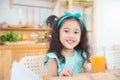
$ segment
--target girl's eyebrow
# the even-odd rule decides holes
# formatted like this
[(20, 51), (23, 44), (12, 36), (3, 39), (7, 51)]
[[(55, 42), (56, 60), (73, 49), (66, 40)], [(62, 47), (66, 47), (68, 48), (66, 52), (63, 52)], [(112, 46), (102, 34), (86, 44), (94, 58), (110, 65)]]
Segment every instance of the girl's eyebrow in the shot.
[[(76, 31), (80, 31), (80, 29), (73, 29)], [(62, 28), (65, 29), (71, 29), (69, 28)]]
[(76, 31), (80, 31), (80, 29), (75, 29)]
[(68, 28), (62, 28), (65, 29), (70, 29)]

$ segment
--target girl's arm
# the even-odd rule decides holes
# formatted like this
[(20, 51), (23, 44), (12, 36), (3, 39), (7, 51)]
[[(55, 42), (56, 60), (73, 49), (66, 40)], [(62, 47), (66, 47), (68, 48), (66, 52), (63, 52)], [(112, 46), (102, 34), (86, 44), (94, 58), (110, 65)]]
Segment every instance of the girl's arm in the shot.
[[(58, 76), (57, 75), (57, 62), (55, 58), (50, 58), (48, 61), (48, 76), (49, 80), (50, 80), (50, 78)], [(62, 70), (59, 76), (64, 76), (68, 77), (73, 75), (73, 73), (72, 68), (66, 68)]]
[(84, 62), (83, 67), (85, 72), (90, 72), (90, 70), (87, 64), (88, 64), (85, 60), (85, 64)]
[(57, 62), (55, 58), (50, 58), (48, 61), (48, 78), (55, 77), (57, 76)]

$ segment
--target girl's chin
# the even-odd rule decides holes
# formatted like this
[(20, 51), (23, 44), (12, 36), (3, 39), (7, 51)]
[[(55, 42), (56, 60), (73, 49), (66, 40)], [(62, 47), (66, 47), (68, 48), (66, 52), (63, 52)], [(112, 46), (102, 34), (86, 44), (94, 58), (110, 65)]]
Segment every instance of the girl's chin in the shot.
[(74, 43), (69, 44), (71, 43), (64, 43), (64, 47), (68, 49), (72, 49), (76, 47), (78, 45)]
[(76, 46), (65, 46), (66, 49), (72, 49)]

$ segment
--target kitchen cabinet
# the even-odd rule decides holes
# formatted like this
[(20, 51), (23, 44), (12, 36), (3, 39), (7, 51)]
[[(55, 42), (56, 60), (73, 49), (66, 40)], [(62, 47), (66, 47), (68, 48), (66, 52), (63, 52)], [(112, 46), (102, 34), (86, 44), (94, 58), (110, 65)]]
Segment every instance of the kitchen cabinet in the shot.
[(64, 12), (67, 11), (74, 13), (79, 12), (81, 13), (82, 17), (81, 19), (83, 20), (87, 29), (88, 33), (88, 37), (90, 46), (93, 47), (96, 45), (95, 34), (94, 18), (95, 12), (95, 6), (94, 8), (95, 4), (94, 1), (89, 0), (91, 1), (81, 0), (83, 1), (77, 0), (67, 0), (65, 1), (61, 0), (61, 2), (60, 6), (61, 4), (60, 9), (60, 16), (64, 15)]
[(41, 55), (45, 55), (47, 52), (49, 45), (49, 43), (38, 43), (40, 44), (27, 45), (23, 45), (11, 46), (13, 45), (8, 46), (4, 45), (5, 46), (0, 46), (0, 80), (10, 80), (10, 76), (12, 65), (12, 63), (15, 59), (15, 61), (19, 62), (22, 57), (29, 56)]
[[(25, 44), (19, 45), (0, 45), (0, 65), (1, 63), (0, 68), (0, 80), (10, 80), (10, 75), (12, 64), (12, 63), (14, 60), (18, 62), (19, 62), (22, 57), (29, 56), (41, 55), (45, 55), (46, 54), (49, 47), (49, 42), (47, 41), (45, 42), (41, 42), (34, 44), (29, 44), (23, 45)], [(34, 33), (40, 35), (38, 36), (42, 36), (44, 34), (49, 33), (49, 31), (53, 30), (50, 28), (0, 28), (0, 35), (1, 35), (5, 32), (9, 31), (16, 32), (22, 35), (22, 34), (26, 34), (28, 35), (34, 32)]]

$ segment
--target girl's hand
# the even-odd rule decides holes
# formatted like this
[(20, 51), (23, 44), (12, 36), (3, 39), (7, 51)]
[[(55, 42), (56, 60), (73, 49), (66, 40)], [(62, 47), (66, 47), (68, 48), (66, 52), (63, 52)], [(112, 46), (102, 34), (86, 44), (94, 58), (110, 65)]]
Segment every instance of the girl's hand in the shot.
[(60, 74), (60, 76), (64, 76), (68, 77), (73, 76), (73, 72), (72, 68), (65, 68), (65, 70), (64, 68)]

